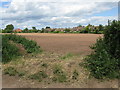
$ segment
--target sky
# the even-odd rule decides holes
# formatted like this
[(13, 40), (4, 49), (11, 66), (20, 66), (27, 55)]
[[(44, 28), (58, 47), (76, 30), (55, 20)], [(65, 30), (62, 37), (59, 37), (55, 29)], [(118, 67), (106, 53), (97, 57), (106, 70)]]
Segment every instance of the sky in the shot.
[(109, 2), (106, 2), (106, 0), (91, 0), (82, 2), (84, 1), (82, 0), (19, 0), (0, 0), (0, 24), (1, 22), (0, 28), (5, 28), (5, 26), (9, 24), (13, 24), (15, 28), (19, 28), (23, 29), (27, 27), (27, 28), (31, 28), (34, 26), (38, 29), (44, 28), (47, 26), (51, 27), (52, 28), (64, 28), (75, 27), (79, 25), (89, 25), (87, 24), (97, 25), (101, 24), (106, 25), (108, 21), (108, 19), (111, 20), (118, 19), (118, 1), (120, 0), (109, 0)]

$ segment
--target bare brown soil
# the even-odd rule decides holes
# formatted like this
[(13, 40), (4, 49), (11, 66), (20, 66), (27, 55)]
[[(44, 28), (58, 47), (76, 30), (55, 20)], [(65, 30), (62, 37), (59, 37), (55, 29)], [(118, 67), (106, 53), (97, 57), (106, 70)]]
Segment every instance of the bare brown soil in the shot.
[[(89, 77), (89, 73), (86, 69), (79, 65), (79, 63), (83, 62), (83, 58), (90, 53), (91, 53), (91, 49), (88, 47), (97, 41), (95, 40), (103, 35), (97, 34), (47, 34), (29, 33), (20, 33), (19, 35), (25, 36), (25, 37), (29, 39), (34, 40), (40, 45), (43, 51), (41, 54), (34, 56), (25, 57), (21, 58), (21, 60), (11, 62), (3, 66), (3, 68), (5, 68), (9, 66), (13, 66), (14, 67), (18, 70), (25, 70), (29, 73), (26, 74), (37, 72), (40, 70), (45, 70), (48, 75), (50, 75), (51, 78), (52, 76), (52, 70), (53, 66), (58, 64), (62, 66), (65, 72), (69, 75), (66, 76), (69, 77), (70, 81), (69, 82), (61, 83), (52, 82), (50, 78), (48, 78), (42, 82), (39, 82), (31, 80), (25, 78), (21, 78), (17, 76), (11, 77), (7, 75), (3, 75), (3, 87), (10, 88), (117, 88), (118, 86), (118, 80), (108, 80), (102, 81), (102, 82), (92, 77)], [(77, 70), (79, 73), (79, 78), (76, 80), (72, 80), (70, 79), (72, 75), (74, 70)], [(61, 57), (63, 57), (67, 55), (68, 53), (72, 53), (73, 56), (71, 57), (67, 57), (66, 59), (62, 60)], [(41, 67), (41, 66), (42, 63), (45, 63), (49, 66), (46, 68)]]
[(81, 54), (85, 55), (90, 53), (91, 49), (90, 50), (89, 46), (96, 42), (96, 39), (101, 36), (103, 35), (99, 34), (39, 34), (35, 33), (35, 34), (30, 33), (28, 34), (24, 33), (21, 33), (17, 35), (22, 35), (29, 39), (34, 40), (39, 44), (44, 51), (59, 53), (65, 54), (66, 53), (70, 53)]

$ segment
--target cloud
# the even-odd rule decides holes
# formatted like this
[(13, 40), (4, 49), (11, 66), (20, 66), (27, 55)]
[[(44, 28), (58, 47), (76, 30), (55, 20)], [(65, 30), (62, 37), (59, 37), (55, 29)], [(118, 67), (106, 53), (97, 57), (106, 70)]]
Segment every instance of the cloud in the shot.
[[(20, 28), (36, 26), (36, 27), (41, 28), (46, 26), (57, 27), (71, 27), (76, 25), (81, 24), (85, 25), (89, 23), (97, 25), (103, 23), (101, 24), (106, 24), (106, 23), (108, 19), (112, 19), (112, 21), (115, 17), (115, 20), (117, 16), (94, 16), (94, 14), (98, 13), (98, 14), (104, 11), (110, 10), (113, 8), (117, 7), (117, 3), (113, 2), (105, 2), (106, 1), (104, 0), (99, 0), (102, 2), (98, 2), (96, 4), (95, 0), (94, 0), (91, 2), (82, 2), (82, 0), (43, 0), (35, 0), (33, 3), (33, 0), (22, 0), (20, 1), (16, 0), (12, 0), (11, 3), (8, 8), (4, 8), (0, 7), (0, 12), (2, 15), (2, 16), (1, 20), (3, 21), (2, 24), (2, 28), (6, 26), (5, 25), (13, 23), (15, 26)], [(113, 0), (109, 0), (111, 1)]]
[(0, 2), (9, 2), (13, 0), (11, 0), (0, 0)]

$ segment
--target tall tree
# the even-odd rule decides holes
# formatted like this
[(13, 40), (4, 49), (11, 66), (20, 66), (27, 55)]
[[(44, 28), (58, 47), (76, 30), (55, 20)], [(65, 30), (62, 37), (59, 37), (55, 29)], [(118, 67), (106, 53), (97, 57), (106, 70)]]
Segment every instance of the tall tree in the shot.
[(50, 29), (51, 28), (47, 26), (46, 29)]
[(103, 25), (100, 24), (98, 28), (99, 28), (99, 31), (103, 31)]
[(10, 24), (6, 26), (5, 31), (7, 33), (12, 33), (14, 28), (15, 27), (11, 24)]
[(36, 27), (32, 27), (33, 30), (37, 30)]
[(22, 31), (24, 32), (28, 32), (28, 28), (26, 28)]
[(32, 27), (32, 32), (38, 33), (37, 32), (39, 31), (35, 28), (37, 27)]

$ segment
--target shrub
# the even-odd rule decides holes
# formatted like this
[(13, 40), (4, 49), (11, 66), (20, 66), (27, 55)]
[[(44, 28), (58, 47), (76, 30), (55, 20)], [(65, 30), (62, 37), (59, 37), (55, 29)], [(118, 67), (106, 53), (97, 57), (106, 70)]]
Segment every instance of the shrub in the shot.
[(95, 50), (91, 55), (90, 55), (86, 58), (88, 67), (91, 73), (91, 75), (98, 79), (111, 78), (118, 78), (119, 76), (120, 71), (119, 73), (118, 70), (119, 72), (118, 63), (118, 59), (113, 58), (110, 54), (109, 55), (105, 48), (106, 46), (104, 43), (103, 39), (99, 39), (95, 45), (95, 46), (91, 48)]
[(65, 73), (62, 71), (61, 66), (57, 65), (59, 66), (55, 66), (53, 70), (53, 74), (56, 76), (52, 78), (53, 81), (64, 82), (66, 82), (67, 78)]
[(16, 69), (12, 67), (9, 67), (4, 70), (4, 74), (7, 74), (11, 76), (14, 76), (18, 73)]
[(19, 53), (19, 48), (15, 45), (9, 42), (12, 41), (16, 43), (21, 44), (22, 44), (28, 53), (36, 53), (40, 51), (40, 49), (39, 51), (40, 46), (37, 46), (37, 43), (31, 40), (27, 40), (27, 39), (21, 36), (11, 34), (7, 35), (2, 35), (2, 58), (3, 58), (2, 62), (5, 63), (6, 63), (19, 56), (21, 56), (20, 51)]
[(8, 67), (4, 70), (4, 74), (8, 74), (9, 76), (13, 76), (17, 75), (21, 77), (25, 75), (25, 72), (21, 71), (23, 72), (18, 71), (13, 67)]
[(43, 78), (47, 78), (48, 77), (46, 73), (43, 71), (39, 71), (39, 72), (34, 74), (28, 77), (31, 79), (37, 80), (41, 82)]
[(115, 21), (115, 20), (111, 23), (109, 23), (111, 24), (107, 26), (104, 33), (104, 39), (106, 46), (107, 44), (108, 49), (107, 50), (109, 54), (118, 59), (119, 57), (120, 59), (120, 21)]
[(40, 47), (39, 45), (38, 47), (36, 42), (31, 40), (27, 40), (27, 39), (21, 36), (17, 35), (9, 34), (11, 35), (6, 35), (6, 37), (10, 40), (15, 41), (13, 42), (22, 44), (27, 51), (29, 53), (31, 53), (38, 52)]
[(25, 72), (20, 72), (19, 70), (18, 75), (20, 77), (21, 77), (25, 75)]
[(76, 80), (78, 78), (79, 74), (77, 71), (78, 70), (74, 70), (73, 74), (72, 79)]
[(53, 31), (53, 33), (59, 33), (61, 31)]
[(69, 33), (71, 30), (67, 28), (63, 31), (65, 31), (65, 33)]
[(88, 33), (88, 30), (84, 29), (83, 29), (79, 32), (82, 33)]
[(112, 21), (114, 22), (110, 22), (112, 23), (108, 25), (105, 31), (104, 36), (103, 38), (99, 38), (96, 43), (92, 46), (90, 47), (94, 50), (86, 59), (87, 63), (87, 67), (90, 71), (93, 76), (98, 79), (111, 78), (120, 78), (120, 55), (119, 57), (120, 51), (120, 21)]
[(4, 34), (2, 37), (2, 62), (5, 63), (6, 63), (17, 57), (21, 55), (19, 52), (19, 51), (18, 47), (12, 44), (10, 44), (8, 39)]

